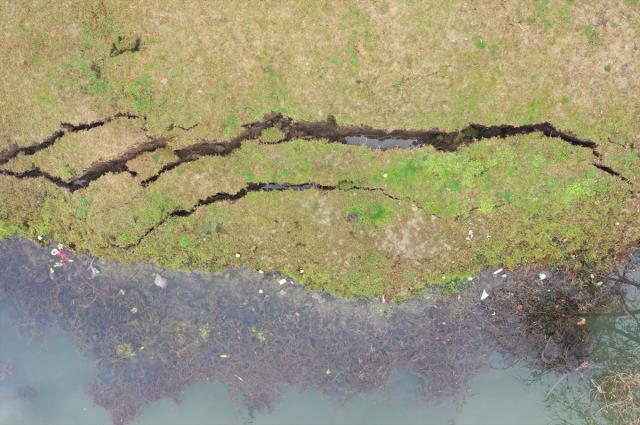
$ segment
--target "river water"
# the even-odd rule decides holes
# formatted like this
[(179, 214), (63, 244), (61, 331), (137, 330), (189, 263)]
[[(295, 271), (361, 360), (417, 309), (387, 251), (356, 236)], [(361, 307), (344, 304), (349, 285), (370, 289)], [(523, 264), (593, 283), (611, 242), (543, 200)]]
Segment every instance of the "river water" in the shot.
[[(42, 248), (28, 242), (15, 240), (0, 244), (1, 261), (0, 322), (0, 424), (106, 424), (112, 423), (155, 424), (516, 424), (587, 423), (568, 409), (567, 403), (583, 402), (588, 391), (586, 377), (542, 370), (524, 357), (515, 362), (492, 341), (484, 345), (481, 341), (490, 337), (470, 325), (487, 312), (480, 308), (475, 316), (468, 316), (434, 301), (431, 294), (397, 307), (377, 302), (344, 302), (323, 294), (315, 294), (279, 277), (239, 271), (236, 276), (177, 273), (148, 266), (125, 265), (78, 256), (49, 275), (50, 247)], [(612, 348), (620, 342), (615, 326), (628, 326), (631, 318), (620, 316), (589, 320), (593, 342)], [(137, 318), (152, 308), (162, 312), (157, 318), (162, 327), (141, 331)], [(147, 333), (161, 333), (163, 328), (181, 329), (168, 349)], [(477, 298), (479, 288), (489, 288), (492, 297), (495, 284), (489, 276), (479, 286), (470, 288), (463, 297)], [(107, 330), (128, 311), (131, 317), (117, 324), (128, 331), (111, 335)], [(112, 318), (96, 305), (102, 302), (105, 310), (115, 310), (122, 303), (127, 305)], [(169, 283), (164, 289), (155, 285), (155, 272)], [(139, 285), (147, 285), (132, 301), (124, 301)], [(132, 405), (135, 415), (123, 413), (116, 404)], [(332, 357), (320, 348), (330, 344), (340, 359)], [(206, 316), (194, 315), (183, 307), (207, 310)], [(438, 356), (450, 346), (462, 355)], [(116, 347), (126, 343), (135, 353), (129, 355)], [(202, 366), (201, 353), (206, 353), (212, 366)], [(175, 360), (165, 358), (168, 351), (180, 351)], [(154, 392), (137, 384), (168, 388)], [(199, 325), (191, 336), (186, 321)], [(90, 294), (75, 285), (94, 285)], [(277, 357), (288, 359), (292, 371), (278, 361)], [(187, 361), (198, 374), (180, 368)], [(36, 333), (26, 319), (30, 317), (38, 324)], [(200, 292), (179, 292), (191, 285)], [(60, 305), (50, 308), (41, 304), (54, 301)], [(78, 303), (83, 305), (79, 312), (70, 313)], [(24, 288), (37, 289), (41, 292), (19, 292)], [(42, 292), (51, 291), (43, 300), (37, 299)], [(294, 317), (294, 328), (284, 319)], [(177, 382), (172, 370), (184, 378)], [(127, 397), (145, 400), (132, 403)], [(432, 329), (429, 319), (440, 326)], [(273, 398), (262, 393), (274, 391)], [(201, 304), (205, 293), (208, 304)], [(631, 298), (630, 308), (637, 307)]]
[[(151, 404), (133, 424), (147, 425), (172, 424), (243, 424), (251, 422), (255, 424), (419, 424), (550, 424), (554, 417), (554, 410), (546, 408), (544, 398), (549, 386), (554, 380), (552, 376), (533, 384), (526, 384), (531, 370), (516, 367), (508, 370), (492, 370), (473, 379), (466, 398), (461, 404), (446, 399), (432, 405), (416, 397), (416, 381), (407, 371), (397, 371), (383, 390), (360, 395), (345, 403), (335, 403), (318, 392), (300, 392), (288, 388), (270, 412), (257, 413), (252, 421), (241, 401), (232, 399), (223, 384), (217, 383), (196, 386), (185, 391), (181, 403), (163, 400)], [(110, 416), (103, 408), (95, 406), (92, 400), (84, 393), (84, 389), (95, 377), (97, 372), (92, 363), (77, 350), (71, 337), (61, 332), (51, 331), (44, 340), (29, 341), (16, 332), (4, 310), (0, 320), (0, 359), (12, 359), (14, 371), (13, 376), (0, 382), (0, 423), (21, 425), (46, 424), (111, 424)], [(25, 397), (19, 394), (33, 391)]]

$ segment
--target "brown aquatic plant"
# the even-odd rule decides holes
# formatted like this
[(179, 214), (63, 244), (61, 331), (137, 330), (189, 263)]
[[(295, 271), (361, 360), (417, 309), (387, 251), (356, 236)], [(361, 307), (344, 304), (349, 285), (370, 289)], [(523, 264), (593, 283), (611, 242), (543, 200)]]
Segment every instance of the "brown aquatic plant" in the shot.
[(607, 374), (601, 378), (593, 381), (593, 387), (592, 392), (593, 398), (601, 405), (600, 410), (605, 417), (611, 418), (617, 423), (623, 423), (629, 425), (640, 425), (640, 371), (629, 372), (619, 372), (612, 374)]

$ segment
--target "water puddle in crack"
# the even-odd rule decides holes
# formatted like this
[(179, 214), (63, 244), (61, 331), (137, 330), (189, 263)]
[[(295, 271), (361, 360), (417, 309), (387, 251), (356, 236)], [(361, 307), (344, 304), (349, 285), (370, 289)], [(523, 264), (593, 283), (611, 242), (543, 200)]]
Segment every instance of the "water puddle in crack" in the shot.
[(383, 150), (387, 149), (396, 148), (406, 149), (418, 147), (419, 145), (416, 139), (385, 138), (379, 138), (363, 135), (357, 136), (347, 136), (344, 138), (346, 145), (363, 145), (373, 149), (379, 149)]
[[(149, 264), (133, 265), (78, 256), (49, 276), (51, 250), (23, 240), (0, 241), (0, 300), (0, 422), (20, 424), (57, 423), (207, 423), (335, 423), (381, 423), (486, 424), (513, 423), (545, 424), (568, 410), (561, 400), (552, 404), (548, 391), (566, 370), (585, 370), (582, 363), (590, 361), (585, 343), (590, 338), (611, 348), (616, 324), (598, 325), (598, 333), (588, 336), (569, 307), (581, 297), (556, 273), (549, 272), (543, 283), (535, 274), (518, 286), (515, 278), (485, 272), (451, 296), (430, 291), (401, 305), (371, 301), (346, 301), (309, 291), (281, 276), (240, 270), (222, 274), (182, 273), (161, 269)], [(569, 397), (582, 387), (572, 372), (555, 394)], [(535, 315), (549, 304), (554, 311), (567, 309), (569, 316), (549, 317), (550, 324), (537, 329), (543, 318)], [(546, 373), (539, 367), (541, 350), (546, 352), (544, 368), (559, 371)], [(489, 297), (480, 302), (481, 291), (489, 291)], [(534, 292), (538, 297), (529, 305), (526, 301)], [(588, 319), (589, 325), (608, 318)]]

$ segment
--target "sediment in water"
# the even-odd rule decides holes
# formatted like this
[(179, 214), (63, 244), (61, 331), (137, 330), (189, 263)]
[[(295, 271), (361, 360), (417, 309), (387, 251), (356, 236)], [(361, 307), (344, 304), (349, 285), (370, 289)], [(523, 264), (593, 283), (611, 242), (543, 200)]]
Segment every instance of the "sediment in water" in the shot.
[[(26, 332), (36, 332), (52, 322), (73, 334), (81, 350), (96, 361), (99, 375), (88, 390), (96, 402), (112, 413), (114, 423), (125, 423), (134, 418), (147, 403), (167, 397), (179, 400), (181, 391), (193, 383), (219, 380), (244, 399), (250, 411), (267, 407), (278, 397), (278, 389), (283, 383), (302, 389), (317, 389), (343, 400), (359, 392), (377, 389), (385, 384), (394, 366), (405, 365), (421, 380), (425, 399), (460, 394), (470, 377), (490, 367), (492, 354), (497, 350), (514, 359), (529, 359), (548, 369), (564, 370), (573, 368), (589, 353), (589, 333), (579, 322), (586, 314), (607, 310), (613, 306), (611, 285), (596, 286), (572, 280), (558, 271), (550, 272), (543, 282), (535, 270), (523, 270), (503, 276), (487, 272), (462, 285), (457, 292), (429, 291), (400, 305), (371, 300), (348, 301), (313, 292), (279, 276), (244, 270), (231, 270), (226, 274), (177, 273), (147, 265), (126, 265), (80, 257), (49, 274), (52, 259), (49, 250), (26, 241), (13, 239), (0, 242), (0, 269), (4, 270), (0, 286), (0, 297), (13, 303), (20, 327)], [(167, 280), (164, 288), (155, 284), (155, 272)], [(483, 289), (490, 297), (480, 300)]]

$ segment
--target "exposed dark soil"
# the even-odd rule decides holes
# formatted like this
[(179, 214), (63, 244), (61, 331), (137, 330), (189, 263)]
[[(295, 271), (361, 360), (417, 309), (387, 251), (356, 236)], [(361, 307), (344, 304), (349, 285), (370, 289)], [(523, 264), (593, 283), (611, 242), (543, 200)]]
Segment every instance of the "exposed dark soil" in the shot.
[(65, 122), (61, 123), (61, 129), (55, 131), (41, 142), (22, 147), (14, 147), (0, 153), (0, 165), (4, 164), (21, 154), (28, 155), (32, 155), (51, 146), (66, 134), (90, 130), (95, 128), (100, 127), (117, 119), (140, 119), (141, 117), (134, 114), (123, 112), (118, 113), (100, 120), (97, 120), (86, 123), (74, 124)]
[(116, 42), (112, 43), (110, 54), (111, 57), (115, 57), (121, 55), (125, 53), (134, 53), (140, 51), (142, 40), (140, 36), (135, 37), (135, 39), (126, 46), (122, 45), (127, 41), (125, 37), (119, 35)]
[(142, 181), (143, 186), (150, 184), (166, 172), (184, 163), (193, 161), (203, 156), (217, 155), (224, 156), (241, 147), (243, 141), (257, 139), (263, 130), (270, 128), (277, 128), (283, 132), (283, 138), (275, 143), (283, 143), (296, 139), (305, 139), (310, 140), (325, 139), (330, 142), (347, 144), (347, 137), (364, 136), (381, 140), (387, 139), (414, 140), (413, 147), (429, 145), (440, 151), (454, 152), (462, 146), (484, 139), (536, 133), (540, 133), (548, 137), (558, 138), (574, 146), (589, 149), (598, 161), (593, 164), (603, 171), (627, 181), (624, 176), (607, 166), (601, 165), (599, 161), (601, 156), (597, 149), (597, 143), (587, 139), (583, 139), (557, 129), (550, 123), (546, 122), (519, 126), (507, 125), (486, 126), (479, 124), (472, 124), (460, 130), (450, 132), (438, 130), (390, 130), (376, 129), (365, 125), (357, 126), (348, 126), (338, 125), (334, 117), (330, 115), (326, 121), (297, 121), (280, 113), (272, 113), (260, 121), (244, 125), (242, 133), (227, 142), (204, 141), (173, 151), (180, 159), (166, 165), (155, 174)]
[[(557, 129), (549, 122), (517, 126), (509, 125), (486, 126), (479, 124), (472, 124), (460, 130), (450, 132), (438, 130), (390, 130), (376, 129), (365, 125), (355, 126), (338, 125), (334, 117), (330, 115), (326, 121), (297, 121), (280, 113), (273, 113), (266, 116), (260, 121), (243, 125), (243, 132), (228, 141), (210, 141), (204, 140), (172, 151), (179, 159), (164, 165), (157, 173), (139, 182), (144, 188), (157, 180), (163, 174), (185, 163), (194, 161), (204, 156), (225, 156), (240, 148), (244, 141), (258, 139), (262, 131), (271, 128), (279, 129), (283, 134), (282, 138), (273, 144), (284, 143), (295, 139), (314, 140), (326, 140), (332, 143), (354, 144), (348, 140), (354, 137), (363, 136), (379, 142), (363, 143), (373, 148), (384, 149), (399, 147), (409, 147), (418, 148), (428, 145), (445, 152), (454, 152), (462, 146), (489, 138), (505, 138), (510, 136), (537, 133), (550, 137), (558, 138), (572, 145), (591, 150), (596, 161), (592, 164), (602, 171), (628, 183), (628, 179), (619, 172), (602, 163), (597, 143), (587, 139), (583, 139)], [(104, 161), (98, 161), (91, 165), (82, 175), (74, 177), (68, 181), (35, 167), (22, 172), (0, 169), (0, 174), (21, 179), (28, 178), (43, 178), (59, 187), (72, 191), (79, 190), (108, 173), (118, 173), (127, 172), (135, 176), (127, 167), (127, 162), (134, 159), (140, 155), (167, 146), (168, 137), (150, 137), (149, 141), (133, 147), (114, 158)], [(142, 117), (124, 112), (120, 112), (100, 120), (78, 124), (62, 123), (61, 127), (41, 142), (23, 147), (14, 147), (0, 154), (0, 165), (5, 164), (21, 154), (32, 155), (53, 145), (68, 133), (87, 131), (104, 125), (118, 118), (137, 119)], [(176, 126), (172, 124), (169, 129), (178, 128), (188, 131), (196, 125), (189, 127)], [(394, 140), (398, 143), (385, 143), (384, 140)]]
[(94, 162), (81, 176), (74, 177), (69, 180), (64, 180), (47, 172), (42, 170), (38, 167), (34, 167), (28, 170), (21, 172), (16, 172), (9, 170), (0, 169), (0, 174), (20, 178), (43, 178), (59, 187), (66, 189), (72, 192), (86, 187), (92, 182), (109, 173), (117, 174), (126, 172), (135, 177), (138, 175), (127, 167), (127, 162), (133, 159), (144, 153), (152, 152), (158, 149), (166, 147), (167, 143), (170, 139), (165, 137), (159, 138), (153, 138), (132, 147), (117, 157), (112, 159)]

